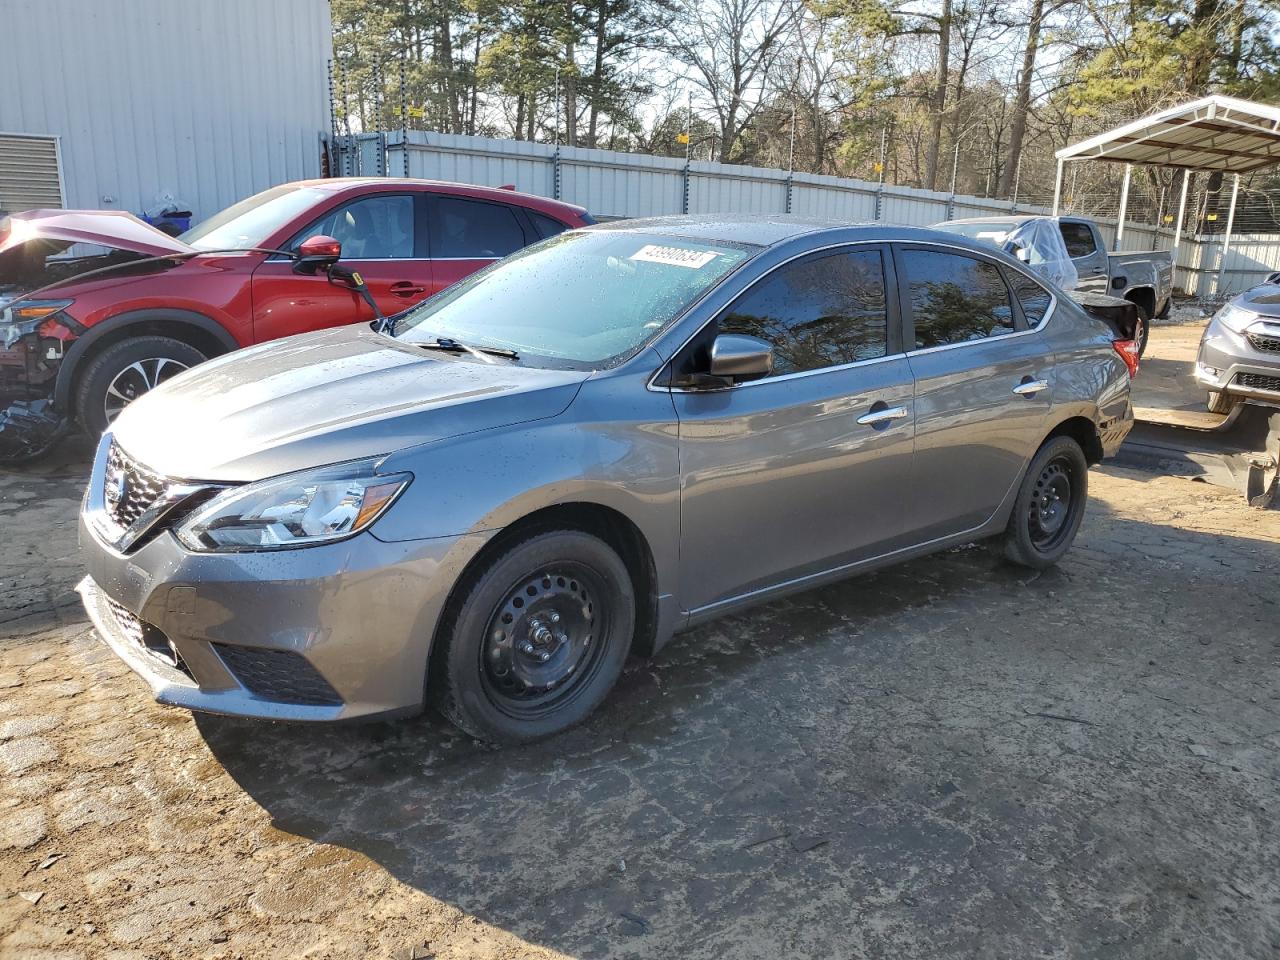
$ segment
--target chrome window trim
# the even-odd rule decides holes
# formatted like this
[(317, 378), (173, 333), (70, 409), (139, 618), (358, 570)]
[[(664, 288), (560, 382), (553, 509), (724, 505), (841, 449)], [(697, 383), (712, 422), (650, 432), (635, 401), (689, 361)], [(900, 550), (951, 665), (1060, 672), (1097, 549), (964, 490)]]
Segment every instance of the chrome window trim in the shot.
[[(1028, 272), (1019, 269), (1018, 273), (1041, 287), (1051, 299), (1043, 317), (1036, 327), (982, 339), (913, 350), (827, 367), (759, 379), (715, 389), (695, 389), (655, 385), (655, 381), (669, 365), (708, 324), (719, 318), (718, 313), (686, 338), (654, 372), (646, 382), (646, 389), (654, 392), (677, 393), (718, 393), (765, 383), (773, 383), (810, 375), (947, 350), (984, 344), (1042, 332), (1051, 320), (1056, 310), (1058, 298), (1053, 290)], [(865, 245), (888, 246), (892, 244), (908, 244), (946, 248), (1000, 266), (1009, 266), (966, 247), (942, 241), (907, 238), (846, 241), (830, 244), (799, 253), (778, 264), (754, 280), (742, 293), (783, 267), (801, 258), (827, 251)], [(1015, 291), (1009, 289), (1011, 298), (1016, 299)], [(900, 314), (899, 323), (901, 329), (902, 318)]]
[(659, 392), (704, 394), (721, 393), (725, 391), (777, 383), (822, 374), (845, 371), (855, 367), (869, 366), (895, 360), (905, 360), (908, 354), (900, 353), (893, 354), (824, 367), (767, 377), (740, 383), (731, 384), (721, 388), (692, 389), (681, 387), (657, 388)]

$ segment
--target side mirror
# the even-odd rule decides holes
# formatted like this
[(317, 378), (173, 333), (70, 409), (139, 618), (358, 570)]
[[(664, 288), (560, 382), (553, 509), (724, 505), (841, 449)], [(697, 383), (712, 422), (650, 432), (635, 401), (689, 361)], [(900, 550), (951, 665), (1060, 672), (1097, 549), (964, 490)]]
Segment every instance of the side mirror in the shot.
[(327, 270), (340, 259), (342, 250), (341, 241), (326, 235), (316, 235), (306, 239), (299, 245), (293, 269), (295, 273), (313, 275), (320, 270)]
[(710, 375), (732, 382), (752, 380), (771, 375), (774, 365), (773, 346), (765, 341), (751, 336), (736, 334), (721, 334), (715, 339), (710, 352)]

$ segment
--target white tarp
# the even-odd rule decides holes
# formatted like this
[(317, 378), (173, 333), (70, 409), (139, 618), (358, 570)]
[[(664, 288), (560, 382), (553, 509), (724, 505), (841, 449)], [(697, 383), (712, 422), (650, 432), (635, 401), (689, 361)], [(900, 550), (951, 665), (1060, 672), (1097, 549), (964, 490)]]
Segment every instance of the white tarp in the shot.
[(1008, 234), (1001, 246), (1065, 292), (1074, 289), (1078, 282), (1078, 274), (1065, 245), (1057, 220), (1049, 217), (1038, 217), (1024, 221)]

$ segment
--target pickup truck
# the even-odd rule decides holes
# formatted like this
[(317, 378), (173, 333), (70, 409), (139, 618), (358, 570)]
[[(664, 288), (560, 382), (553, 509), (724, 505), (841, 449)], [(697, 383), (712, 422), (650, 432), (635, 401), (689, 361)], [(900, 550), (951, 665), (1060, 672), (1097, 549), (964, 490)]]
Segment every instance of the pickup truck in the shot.
[(1092, 220), (1078, 217), (1045, 218), (1024, 215), (954, 220), (936, 224), (934, 228), (990, 242), (1003, 248), (1003, 239), (1032, 219), (1055, 219), (1067, 252), (1078, 276), (1075, 289), (1086, 293), (1103, 294), (1130, 301), (1137, 309), (1138, 325), (1134, 338), (1138, 341), (1140, 353), (1146, 350), (1150, 318), (1167, 316), (1171, 303), (1173, 272), (1172, 257), (1170, 251), (1147, 251), (1123, 253), (1108, 253), (1098, 226)]

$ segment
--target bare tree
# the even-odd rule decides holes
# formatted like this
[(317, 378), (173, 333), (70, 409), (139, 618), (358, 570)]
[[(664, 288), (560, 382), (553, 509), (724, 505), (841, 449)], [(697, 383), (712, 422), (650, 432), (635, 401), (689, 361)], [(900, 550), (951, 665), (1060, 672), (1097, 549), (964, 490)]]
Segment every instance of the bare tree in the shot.
[(688, 78), (705, 93), (716, 116), (720, 132), (720, 159), (730, 159), (743, 129), (749, 125), (765, 101), (770, 78), (794, 32), (801, 9), (797, 0), (680, 0), (674, 6), (674, 15), (667, 29), (666, 49), (688, 72)]

